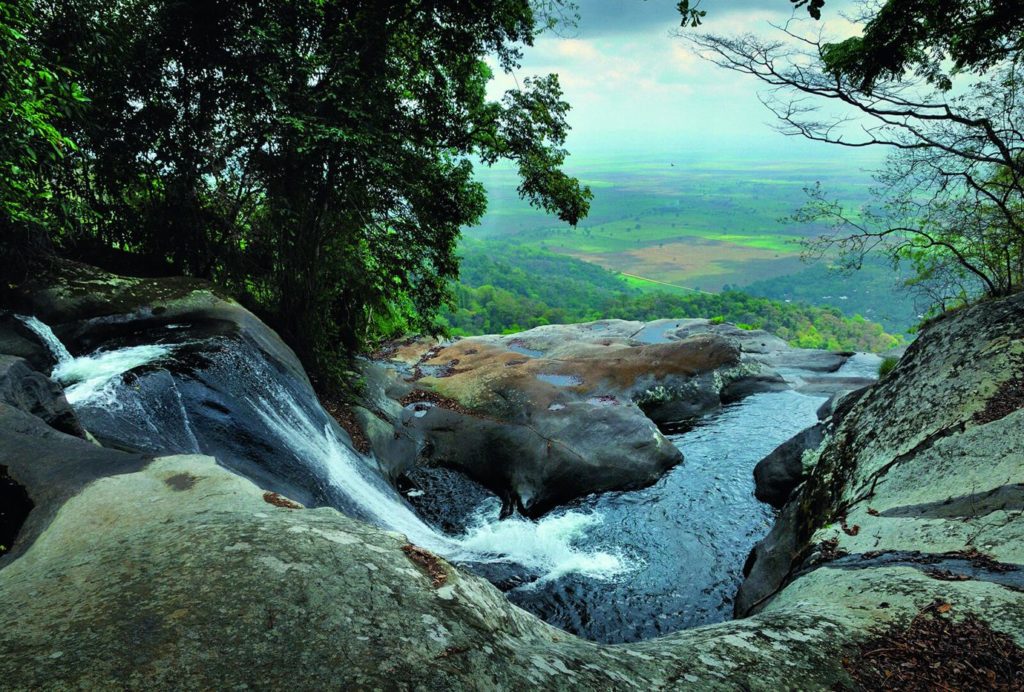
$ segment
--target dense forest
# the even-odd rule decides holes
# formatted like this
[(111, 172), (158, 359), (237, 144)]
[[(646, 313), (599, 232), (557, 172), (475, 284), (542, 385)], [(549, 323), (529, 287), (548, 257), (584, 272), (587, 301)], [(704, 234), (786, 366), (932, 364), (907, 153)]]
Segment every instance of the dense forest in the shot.
[(572, 225), (586, 214), (591, 192), (563, 172), (566, 104), (555, 74), (528, 78), (495, 101), (485, 93), (492, 74), (485, 57), (507, 72), (517, 66), (524, 47), (557, 22), (564, 2), (515, 0), (463, 3), (360, 0), (226, 1), (133, 0), (57, 2), (18, 0), (0, 5), (0, 107), (0, 189), (4, 286), (34, 275), (57, 255), (132, 273), (193, 275), (219, 282), (276, 327), (316, 375), (329, 378), (346, 355), (397, 329), (430, 329), (458, 270), (454, 247), (461, 228), (478, 221), (487, 203), (482, 186), (474, 180), (470, 156), (486, 165), (505, 159), (517, 167), (520, 195)]
[(586, 262), (544, 251), (495, 242), (468, 242), (463, 245), (461, 280), (455, 287), (455, 306), (442, 315), (454, 335), (514, 332), (545, 324), (566, 323), (604, 319), (652, 320), (663, 318), (705, 317), (771, 331), (797, 347), (881, 351), (899, 344), (900, 338), (884, 332), (882, 327), (859, 316), (847, 317), (837, 308), (822, 308), (761, 298), (737, 291), (683, 295), (637, 289), (624, 282), (618, 275)]
[(777, 300), (797, 302), (815, 306), (837, 308), (847, 315), (858, 315), (882, 325), (886, 330), (895, 334), (912, 334), (925, 317), (930, 304), (926, 298), (914, 294), (905, 283), (913, 278), (913, 273), (905, 267), (893, 267), (891, 263), (878, 258), (867, 258), (859, 270), (844, 273), (835, 267), (823, 262), (812, 263), (796, 273), (774, 278), (760, 280), (743, 286), (741, 290), (750, 295)]

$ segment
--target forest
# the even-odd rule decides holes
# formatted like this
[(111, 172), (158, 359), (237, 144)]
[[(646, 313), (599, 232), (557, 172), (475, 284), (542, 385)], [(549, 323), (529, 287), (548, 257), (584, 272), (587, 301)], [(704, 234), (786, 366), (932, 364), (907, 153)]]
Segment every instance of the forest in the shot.
[(744, 328), (766, 329), (798, 347), (881, 352), (903, 343), (901, 338), (885, 332), (882, 326), (856, 315), (848, 318), (836, 307), (816, 307), (803, 303), (792, 304), (753, 296), (741, 291), (681, 294), (637, 289), (626, 282), (619, 275), (583, 261), (503, 242), (466, 242), (462, 248), (460, 282), (454, 285), (455, 305), (440, 315), (453, 335), (460, 336), (493, 333), (511, 333), (546, 324), (574, 323), (603, 319), (649, 320), (679, 318), (705, 318), (733, 323)]

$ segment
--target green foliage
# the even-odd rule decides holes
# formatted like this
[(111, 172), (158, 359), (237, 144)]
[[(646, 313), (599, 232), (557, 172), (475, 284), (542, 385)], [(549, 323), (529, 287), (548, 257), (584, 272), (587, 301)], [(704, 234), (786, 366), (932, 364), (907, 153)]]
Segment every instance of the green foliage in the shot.
[(915, 307), (913, 297), (902, 287), (914, 274), (908, 267), (894, 267), (882, 258), (867, 257), (856, 272), (842, 273), (839, 267), (822, 262), (812, 264), (796, 273), (755, 282), (744, 286), (742, 290), (754, 296), (840, 309), (846, 314), (859, 314), (882, 325), (888, 331), (894, 333), (908, 333), (920, 319), (919, 311)]
[(825, 46), (822, 55), (828, 72), (855, 83), (862, 90), (870, 92), (877, 82), (889, 79), (901, 80), (907, 70), (913, 70), (940, 89), (949, 90), (952, 86), (951, 74), (947, 73), (947, 63), (952, 62), (952, 74), (963, 71), (983, 72), (1020, 49), (1024, 40), (1024, 4), (1016, 0), (993, 0), (986, 2), (971, 0), (886, 0), (868, 21), (861, 36)]
[(47, 250), (47, 236), (43, 229), (46, 224), (59, 224), (61, 201), (56, 199), (49, 178), (53, 169), (67, 152), (75, 150), (74, 143), (53, 124), (60, 117), (77, 113), (85, 98), (71, 80), (68, 71), (44, 61), (29, 39), (34, 4), (26, 0), (0, 3), (0, 163), (0, 252), (5, 260), (0, 270), (4, 283), (20, 281), (33, 256)]
[(545, 324), (612, 319), (646, 320), (713, 316), (712, 323), (730, 322), (747, 329), (765, 329), (800, 347), (876, 351), (888, 349), (900, 343), (900, 339), (884, 332), (881, 326), (858, 317), (848, 318), (836, 309), (786, 304), (733, 291), (717, 294), (682, 295), (636, 290), (612, 273), (588, 263), (542, 251), (494, 242), (471, 242), (464, 245), (461, 281), (456, 287), (456, 305), (442, 316), (453, 335), (517, 332)]
[[(845, 147), (886, 147), (892, 154), (878, 175), (872, 203), (854, 208), (823, 192), (820, 183), (808, 189), (809, 202), (791, 218), (806, 225), (829, 224), (831, 231), (806, 241), (807, 252), (853, 271), (873, 252), (914, 269), (910, 284), (941, 310), (981, 297), (1007, 296), (1024, 288), (1024, 135), (1018, 127), (1024, 106), (1020, 51), (1024, 43), (1024, 4), (1008, 0), (987, 3), (928, 0), (887, 0), (879, 4), (863, 3), (869, 21), (862, 36), (832, 45), (782, 29), (784, 41), (768, 43), (750, 35), (736, 37), (702, 36), (689, 39), (718, 65), (758, 78), (772, 88), (764, 103), (779, 120), (783, 132)], [(949, 57), (954, 69), (986, 74), (955, 95), (948, 93), (953, 81), (945, 71)], [(918, 80), (905, 73), (916, 68)]]
[(878, 374), (879, 378), (883, 378), (893, 370), (899, 362), (899, 358), (890, 356), (886, 356), (880, 364), (879, 367)]
[(430, 328), (457, 272), (455, 249), (460, 228), (477, 222), (485, 208), (484, 190), (473, 178), (472, 155), (487, 164), (510, 159), (521, 174), (520, 194), (572, 225), (587, 213), (590, 191), (563, 173), (566, 105), (555, 76), (530, 79), (499, 101), (487, 100), (488, 55), (510, 70), (562, 2), (549, 0), (537, 15), (528, 0), (496, 0), (468, 3), (361, 0), (211, 0), (201, 3), (160, 0), (40, 2), (39, 42), (44, 53), (59, 55), (78, 75), (94, 106), (88, 119), (63, 122), (82, 150), (63, 167), (62, 180), (93, 212), (59, 240), (64, 251), (101, 263), (112, 247), (153, 271), (210, 277), (242, 294), (282, 332), (313, 372), (329, 376), (342, 356), (397, 330)]

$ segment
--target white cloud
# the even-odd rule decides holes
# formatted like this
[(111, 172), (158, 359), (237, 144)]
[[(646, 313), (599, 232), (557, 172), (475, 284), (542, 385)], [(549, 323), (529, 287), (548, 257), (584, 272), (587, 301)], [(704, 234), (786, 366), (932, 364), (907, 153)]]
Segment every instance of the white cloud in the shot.
[[(488, 92), (493, 98), (521, 83), (525, 76), (558, 72), (567, 100), (574, 106), (568, 120), (574, 129), (570, 147), (587, 154), (616, 143), (650, 149), (672, 141), (678, 145), (729, 146), (739, 142), (761, 142), (771, 149), (793, 146), (769, 126), (770, 116), (757, 99), (757, 81), (717, 67), (697, 56), (678, 34), (678, 20), (673, 13), (652, 18), (651, 3), (639, 3), (646, 15), (632, 22), (622, 14), (622, 31), (614, 31), (614, 21), (605, 15), (603, 31), (587, 33), (586, 2), (580, 34), (566, 39), (547, 33), (526, 49), (522, 67), (513, 75), (502, 74), (492, 62), (497, 75)], [(767, 0), (756, 9), (725, 11), (725, 7), (708, 5), (709, 15), (704, 28), (717, 33), (751, 33), (768, 36), (775, 31), (768, 22), (779, 24), (793, 17), (792, 29), (816, 31), (824, 25), (830, 39), (841, 38), (857, 32), (857, 25), (834, 14), (820, 24), (805, 18), (806, 13), (791, 13), (785, 0)], [(635, 5), (620, 3), (623, 14)]]

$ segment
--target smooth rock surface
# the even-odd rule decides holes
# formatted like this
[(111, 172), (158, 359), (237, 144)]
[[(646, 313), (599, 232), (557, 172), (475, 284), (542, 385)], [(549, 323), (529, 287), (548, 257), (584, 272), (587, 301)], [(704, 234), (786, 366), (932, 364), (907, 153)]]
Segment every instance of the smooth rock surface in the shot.
[(261, 490), (202, 456), (160, 457), (138, 471), (98, 480), (65, 502), (48, 528), (21, 557), (0, 569), (0, 676), (6, 689), (139, 687), (184, 689), (196, 687), (426, 689), (656, 689), (692, 686), (704, 689), (767, 688), (798, 680), (828, 682), (840, 679), (836, 633), (848, 622), (842, 613), (829, 610), (809, 616), (802, 607), (749, 621), (729, 623), (630, 646), (602, 646), (562, 633), (509, 604), (493, 586), (407, 544), (404, 538), (354, 521), (330, 509), (290, 509), (267, 503)]
[(916, 602), (940, 596), (1024, 642), (1024, 409), (1024, 295), (976, 305), (932, 324), (909, 349), (893, 372), (879, 383), (841, 403), (832, 418), (838, 421), (808, 461), (814, 471), (785, 508), (771, 533), (754, 549), (748, 577), (737, 596), (736, 611), (739, 615), (767, 610), (803, 597), (819, 598), (827, 594), (854, 608), (877, 609), (879, 603)]

